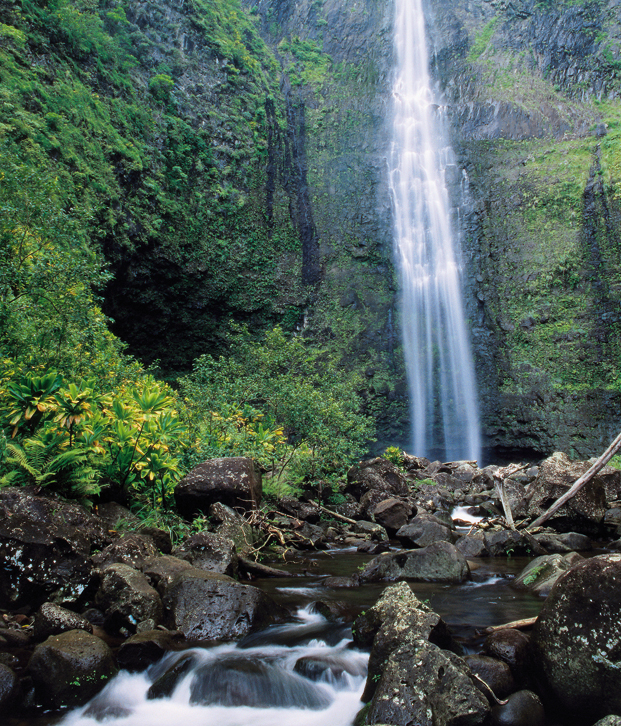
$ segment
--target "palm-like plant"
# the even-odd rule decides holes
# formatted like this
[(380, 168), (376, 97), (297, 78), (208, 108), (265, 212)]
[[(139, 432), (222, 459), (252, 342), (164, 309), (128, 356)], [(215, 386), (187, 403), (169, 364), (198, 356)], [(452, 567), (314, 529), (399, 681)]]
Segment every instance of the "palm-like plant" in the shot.
[(35, 430), (44, 416), (56, 402), (54, 395), (62, 385), (62, 378), (53, 370), (43, 376), (27, 375), (22, 380), (9, 383), (7, 387), (11, 407), (8, 414), (9, 425), (13, 427), (11, 438), (15, 437), (21, 426), (27, 425), (31, 432)]

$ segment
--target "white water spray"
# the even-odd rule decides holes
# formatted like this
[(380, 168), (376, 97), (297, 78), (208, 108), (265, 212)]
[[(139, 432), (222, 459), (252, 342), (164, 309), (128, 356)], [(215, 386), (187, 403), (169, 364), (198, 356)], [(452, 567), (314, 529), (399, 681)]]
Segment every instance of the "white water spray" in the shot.
[(403, 338), (411, 407), (413, 453), (447, 460), (478, 459), (480, 452), (480, 432), (474, 372), (461, 295), (460, 272), (454, 247), (445, 177), (447, 166), (452, 163), (452, 150), (442, 141), (440, 108), (433, 102), (430, 84), (423, 12), (421, 0), (396, 0), (395, 31), (396, 70), (394, 85), (394, 124), (390, 166), (391, 181), (395, 210), (395, 249), (401, 276)]

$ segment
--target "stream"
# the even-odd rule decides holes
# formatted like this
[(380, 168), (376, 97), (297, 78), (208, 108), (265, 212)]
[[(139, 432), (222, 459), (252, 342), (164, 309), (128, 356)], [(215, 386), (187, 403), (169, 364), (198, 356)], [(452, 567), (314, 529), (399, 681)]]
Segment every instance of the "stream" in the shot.
[[(64, 714), (46, 714), (35, 719), (19, 721), (20, 726), (95, 726), (100, 723), (112, 726), (234, 726), (349, 726), (361, 706), (360, 697), (364, 687), (368, 654), (352, 648), (351, 623), (358, 613), (375, 603), (387, 583), (364, 585), (352, 588), (331, 588), (323, 584), (329, 576), (349, 576), (369, 560), (370, 556), (347, 550), (310, 553), (286, 564), (287, 570), (297, 576), (285, 579), (268, 579), (252, 582), (297, 614), (294, 622), (251, 634), (238, 643), (172, 652), (141, 674), (120, 673), (88, 705)], [(480, 631), (488, 626), (537, 615), (544, 600), (510, 588), (509, 582), (529, 561), (528, 557), (473, 559), (472, 581), (457, 585), (418, 582), (411, 585), (415, 594), (443, 617), (466, 652), (476, 652), (485, 637)], [(325, 619), (314, 606), (318, 600), (340, 615), (341, 622)]]

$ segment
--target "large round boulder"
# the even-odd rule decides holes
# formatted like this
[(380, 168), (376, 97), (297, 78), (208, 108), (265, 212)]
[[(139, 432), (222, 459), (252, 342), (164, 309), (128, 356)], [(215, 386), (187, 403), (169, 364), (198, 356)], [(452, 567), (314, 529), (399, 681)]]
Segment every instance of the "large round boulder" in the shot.
[(402, 500), (391, 497), (379, 502), (369, 509), (369, 513), (373, 520), (385, 528), (389, 533), (393, 534), (406, 524), (412, 513), (412, 507)]
[(168, 588), (163, 600), (169, 616), (169, 624), (171, 628), (181, 631), (188, 640), (196, 641), (211, 640), (231, 640), (243, 637), (253, 631), (283, 620), (288, 616), (288, 612), (278, 605), (267, 595), (257, 588), (240, 584), (228, 576), (195, 569), (189, 569), (180, 573)]
[(367, 491), (375, 489), (390, 493), (391, 495), (404, 496), (408, 495), (409, 491), (407, 480), (400, 470), (394, 464), (381, 457), (363, 461), (348, 470), (346, 492), (352, 494), (358, 501)]
[(533, 631), (532, 637), (536, 663), (539, 667), (542, 692), (554, 695), (560, 707), (590, 723), (597, 718), (612, 714), (621, 714), (621, 619), (621, 554), (609, 554), (594, 557), (580, 562), (558, 579), (545, 602)]
[(83, 593), (90, 579), (91, 565), (89, 558), (93, 550), (103, 548), (111, 539), (105, 524), (80, 505), (65, 502), (58, 498), (37, 495), (32, 488), (8, 488), (0, 490), (0, 560), (4, 564), (0, 569), (0, 608), (13, 609), (24, 606), (37, 607), (49, 599), (60, 603), (73, 601)]
[(50, 637), (35, 648), (28, 664), (28, 673), (33, 679), (37, 700), (47, 707), (75, 706), (84, 704), (96, 694), (116, 672), (116, 668), (112, 652), (107, 644), (96, 636), (81, 630), (75, 630)]
[(404, 547), (413, 548), (423, 548), (439, 541), (443, 541), (454, 543), (456, 538), (450, 527), (442, 522), (436, 516), (429, 514), (420, 514), (414, 518), (411, 522), (401, 527), (396, 533), (396, 537)]
[(422, 581), (434, 581), (456, 583), (462, 583), (469, 575), (469, 568), (466, 560), (463, 555), (453, 544), (441, 541), (420, 549), (381, 554), (368, 563), (360, 575), (361, 582), (375, 582), (385, 580), (393, 580), (406, 579)]
[(209, 460), (196, 467), (183, 478), (177, 485), (174, 493), (177, 506), (182, 515), (189, 518), (201, 513), (208, 514), (210, 506), (217, 502), (246, 511), (256, 509), (260, 503), (262, 494), (262, 485), (261, 474), (253, 459), (245, 457), (229, 457)]

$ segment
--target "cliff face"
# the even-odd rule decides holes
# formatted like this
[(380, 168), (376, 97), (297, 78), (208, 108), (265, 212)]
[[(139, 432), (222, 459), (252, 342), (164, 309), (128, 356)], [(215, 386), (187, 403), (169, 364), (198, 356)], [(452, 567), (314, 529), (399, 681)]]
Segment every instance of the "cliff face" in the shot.
[[(24, 1), (0, 7), (1, 155), (49, 167), (61, 178), (70, 208), (78, 210), (115, 276), (105, 292), (105, 309), (132, 351), (147, 361), (159, 358), (167, 370), (187, 369), (197, 354), (222, 351), (222, 334), (231, 318), (259, 329), (280, 323), (341, 354), (344, 364), (365, 371), (367, 408), (378, 420), (378, 448), (407, 441), (407, 399), (399, 337), (398, 291), (392, 261), (392, 221), (386, 162), (390, 133), (393, 5), (387, 0), (212, 0), (104, 1), (97, 6), (61, 0), (53, 7)], [(620, 296), (621, 59), (618, 1), (429, 0), (425, 9), (434, 78), (447, 106), (452, 141), (468, 194), (458, 199), (466, 300), (478, 372), (485, 441), (490, 449), (547, 452), (560, 448), (582, 457), (599, 451), (621, 425)]]

